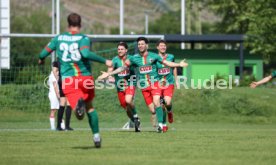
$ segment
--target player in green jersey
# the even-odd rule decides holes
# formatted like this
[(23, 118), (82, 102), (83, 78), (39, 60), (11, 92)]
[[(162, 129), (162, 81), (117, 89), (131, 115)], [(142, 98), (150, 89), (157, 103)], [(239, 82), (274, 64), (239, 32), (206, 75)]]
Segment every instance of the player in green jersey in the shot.
[[(115, 84), (117, 88), (118, 98), (122, 107), (126, 110), (127, 115), (132, 122), (134, 122), (135, 126), (135, 132), (140, 132), (140, 119), (139, 119), (134, 105), (134, 101), (133, 101), (135, 93), (136, 81), (135, 82), (136, 77), (135, 72), (133, 67), (130, 68), (130, 69), (123, 71), (118, 74), (114, 75), (115, 77)], [(130, 57), (127, 53), (128, 49), (128, 45), (124, 42), (119, 42), (117, 46), (117, 49), (118, 55), (112, 59), (113, 68), (112, 66), (108, 68), (108, 72), (111, 72), (116, 69), (125, 65), (125, 61)]]
[(252, 82), (250, 85), (251, 88), (255, 88), (260, 85), (264, 84), (268, 82), (272, 79), (276, 77), (276, 70), (275, 70), (271, 73), (272, 74), (268, 76), (259, 81), (255, 82)]
[(41, 51), (39, 58), (39, 64), (43, 64), (43, 60), (49, 55), (50, 55), (52, 51), (56, 51), (57, 57), (60, 64), (60, 69), (62, 81), (63, 86), (62, 89), (76, 115), (77, 118), (81, 120), (84, 116), (86, 110), (87, 114), (89, 123), (93, 134), (93, 140), (96, 148), (101, 148), (101, 138), (99, 132), (98, 120), (98, 116), (96, 111), (92, 105), (92, 101), (94, 97), (94, 80), (92, 76), (90, 61), (95, 61), (106, 64), (108, 67), (112, 67), (112, 61), (103, 58), (97, 55), (89, 50), (90, 46), (90, 39), (85, 35), (80, 32), (81, 24), (81, 16), (75, 13), (71, 13), (67, 18), (68, 24), (68, 32), (63, 33), (58, 35), (52, 39), (50, 43)]
[(137, 87), (141, 89), (146, 103), (149, 105), (153, 102), (155, 110), (157, 116), (158, 124), (157, 132), (163, 132), (163, 112), (162, 108), (160, 104), (160, 99), (161, 91), (159, 85), (159, 77), (157, 71), (157, 62), (159, 62), (167, 66), (172, 67), (187, 67), (188, 65), (185, 61), (181, 61), (180, 63), (171, 62), (166, 60), (163, 60), (158, 54), (150, 52), (148, 52), (148, 39), (144, 37), (138, 37), (137, 41), (139, 52), (140, 53), (136, 54), (130, 58), (125, 62), (126, 66), (121, 67), (117, 69), (112, 72), (103, 72), (103, 74), (97, 78), (100, 80), (106, 78), (111, 75), (117, 74), (125, 70), (130, 66), (133, 66), (138, 68), (137, 77), (138, 75)]
[[(159, 77), (159, 81), (161, 85), (161, 101), (160, 101), (163, 107), (164, 112), (163, 115), (163, 132), (167, 132), (168, 128), (166, 124), (166, 115), (168, 112), (168, 119), (169, 123), (173, 123), (173, 119), (172, 104), (171, 102), (174, 91), (174, 84), (177, 84), (178, 87), (177, 72), (177, 68), (170, 68), (159, 62), (157, 62), (157, 69)], [(167, 48), (167, 44), (165, 40), (162, 39), (157, 42), (156, 46), (158, 51), (159, 56), (164, 60), (170, 61), (173, 62), (175, 61), (174, 56), (174, 55), (166, 53)]]

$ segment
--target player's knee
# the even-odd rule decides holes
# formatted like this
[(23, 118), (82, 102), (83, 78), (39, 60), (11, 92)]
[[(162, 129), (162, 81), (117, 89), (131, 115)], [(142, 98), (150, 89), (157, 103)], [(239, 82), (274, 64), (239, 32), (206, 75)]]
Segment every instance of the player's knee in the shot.
[(171, 100), (165, 100), (165, 104), (168, 106), (171, 106)]
[(131, 104), (132, 103), (132, 99), (127, 98), (125, 99), (126, 103), (127, 104)]

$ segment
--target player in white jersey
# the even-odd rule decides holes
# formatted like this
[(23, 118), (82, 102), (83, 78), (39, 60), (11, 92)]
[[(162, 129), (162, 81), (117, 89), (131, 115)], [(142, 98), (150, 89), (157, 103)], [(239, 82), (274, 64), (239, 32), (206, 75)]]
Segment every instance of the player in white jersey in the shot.
[[(58, 66), (57, 62), (53, 62), (52, 70), (49, 76), (48, 83), (49, 87), (49, 91), (48, 95), (50, 102), (50, 108), (51, 110), (49, 120), (50, 118), (50, 122), (51, 130), (56, 130), (55, 127), (55, 114), (57, 110), (58, 110), (60, 105), (59, 104), (59, 100), (60, 96), (59, 96), (58, 79), (58, 72), (59, 74)], [(63, 126), (64, 128), (64, 124), (60, 124)]]

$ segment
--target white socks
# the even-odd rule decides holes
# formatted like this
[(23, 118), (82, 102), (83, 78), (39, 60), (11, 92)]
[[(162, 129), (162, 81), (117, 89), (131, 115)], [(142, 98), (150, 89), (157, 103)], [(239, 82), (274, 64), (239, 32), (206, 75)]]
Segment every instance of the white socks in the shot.
[(65, 129), (65, 123), (63, 119), (62, 118), (61, 127), (63, 129)]
[(55, 130), (55, 118), (53, 117), (51, 117), (49, 118), (50, 122), (50, 126), (51, 130)]

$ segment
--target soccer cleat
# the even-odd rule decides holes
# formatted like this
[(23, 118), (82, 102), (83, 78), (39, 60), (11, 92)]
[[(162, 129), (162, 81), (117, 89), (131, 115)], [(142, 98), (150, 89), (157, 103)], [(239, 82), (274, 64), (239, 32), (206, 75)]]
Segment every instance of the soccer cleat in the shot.
[(74, 129), (70, 127), (66, 127), (65, 130), (66, 131), (73, 131)]
[(173, 112), (172, 111), (168, 111), (168, 119), (169, 123), (173, 123)]
[(135, 132), (140, 132), (141, 131), (140, 128), (140, 120), (137, 116), (137, 118), (134, 118), (134, 120)]
[(101, 148), (101, 141), (102, 141), (100, 137), (94, 137), (93, 139), (95, 147), (97, 148)]
[(57, 126), (56, 131), (63, 131), (65, 130), (60, 127), (58, 127)]
[(158, 126), (157, 131), (157, 133), (163, 133), (163, 130), (161, 126)]
[(163, 126), (162, 130), (163, 132), (167, 132), (168, 130), (168, 126)]
[(75, 112), (75, 114), (78, 120), (82, 120), (84, 118), (86, 109), (85, 107), (85, 103), (83, 99), (81, 97), (78, 101)]

